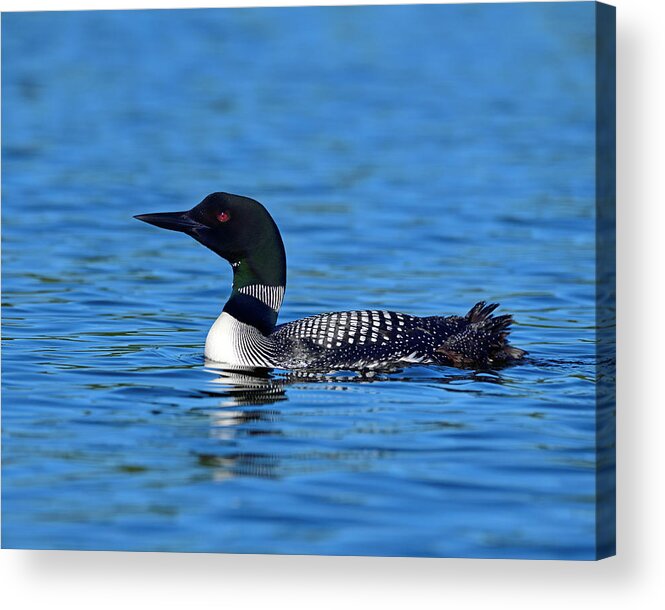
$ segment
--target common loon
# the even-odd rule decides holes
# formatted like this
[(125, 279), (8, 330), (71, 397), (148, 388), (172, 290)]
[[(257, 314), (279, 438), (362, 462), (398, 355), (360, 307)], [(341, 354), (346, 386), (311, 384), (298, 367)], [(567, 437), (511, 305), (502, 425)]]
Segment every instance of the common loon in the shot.
[(190, 211), (136, 215), (137, 219), (159, 227), (186, 233), (229, 262), (233, 269), (232, 294), (206, 337), (205, 357), (212, 361), (243, 367), (328, 370), (387, 369), (414, 363), (446, 365), (463, 368), (484, 368), (520, 360), (526, 352), (510, 345), (507, 340), (512, 320), (510, 315), (492, 316), (499, 304), (476, 303), (465, 316), (447, 316), (417, 317), (393, 311), (366, 310), (319, 314), (276, 326), (286, 287), (286, 259), (284, 246), (278, 227), (263, 205), (248, 197), (219, 192), (209, 195)]

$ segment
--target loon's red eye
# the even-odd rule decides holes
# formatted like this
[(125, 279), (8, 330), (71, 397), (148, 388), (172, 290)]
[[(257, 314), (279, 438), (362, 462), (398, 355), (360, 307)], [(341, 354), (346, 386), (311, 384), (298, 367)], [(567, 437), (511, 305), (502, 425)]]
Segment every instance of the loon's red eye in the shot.
[(216, 215), (218, 221), (222, 223), (226, 222), (230, 220), (230, 216), (228, 212), (224, 211)]

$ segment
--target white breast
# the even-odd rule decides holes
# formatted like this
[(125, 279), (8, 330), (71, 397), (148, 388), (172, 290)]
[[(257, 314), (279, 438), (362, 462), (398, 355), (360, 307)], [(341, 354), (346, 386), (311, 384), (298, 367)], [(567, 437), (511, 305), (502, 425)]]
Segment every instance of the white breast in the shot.
[(222, 312), (210, 329), (206, 339), (205, 350), (205, 357), (217, 362), (235, 365), (254, 367), (272, 367), (271, 348), (270, 341), (252, 326), (241, 322), (226, 312)]

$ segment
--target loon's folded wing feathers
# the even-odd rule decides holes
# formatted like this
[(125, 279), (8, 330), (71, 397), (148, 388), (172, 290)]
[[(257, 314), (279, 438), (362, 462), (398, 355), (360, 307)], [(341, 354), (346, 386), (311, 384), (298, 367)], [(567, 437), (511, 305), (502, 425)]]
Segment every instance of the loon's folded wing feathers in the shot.
[(499, 305), (480, 302), (473, 307), (466, 316), (447, 316), (418, 317), (396, 312), (368, 310), (320, 314), (280, 325), (271, 335), (291, 367), (310, 365), (314, 367), (347, 368), (377, 367), (405, 363), (432, 363), (472, 368), (504, 363), (521, 358), (525, 352), (508, 345), (506, 340), (512, 321), (511, 315), (493, 316), (492, 313)]
[(320, 314), (280, 325), (270, 336), (278, 343), (285, 347), (285, 352), (297, 355), (296, 361), (307, 360), (313, 367), (348, 368), (370, 368), (385, 365), (389, 363), (396, 364), (416, 351), (418, 346), (429, 342), (431, 352), (436, 347), (434, 339), (423, 335), (421, 327), (423, 319), (393, 311), (360, 310)]

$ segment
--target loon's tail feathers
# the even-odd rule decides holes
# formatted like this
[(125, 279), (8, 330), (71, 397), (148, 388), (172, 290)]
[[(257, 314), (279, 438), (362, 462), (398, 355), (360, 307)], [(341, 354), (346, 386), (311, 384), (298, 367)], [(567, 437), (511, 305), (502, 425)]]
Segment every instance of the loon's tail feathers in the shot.
[[(485, 321), (493, 316), (490, 315), (499, 307), (499, 303), (492, 303), (488, 304), (484, 301), (480, 301), (473, 306), (465, 316), (470, 323), (476, 323)], [(502, 316), (506, 318), (511, 316)]]
[(436, 351), (456, 367), (482, 367), (507, 364), (522, 359), (527, 352), (523, 350), (510, 345), (507, 340), (513, 320), (511, 315), (493, 316), (493, 312), (499, 307), (498, 303), (487, 304), (482, 301), (472, 307), (463, 319), (466, 323), (462, 329), (448, 337)]

